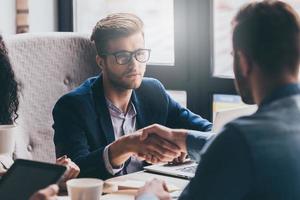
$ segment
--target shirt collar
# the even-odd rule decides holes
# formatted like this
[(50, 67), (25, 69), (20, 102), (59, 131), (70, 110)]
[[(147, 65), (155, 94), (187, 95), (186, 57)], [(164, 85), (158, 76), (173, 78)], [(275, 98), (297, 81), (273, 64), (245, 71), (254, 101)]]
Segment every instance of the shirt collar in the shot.
[(275, 90), (267, 97), (263, 100), (260, 106), (260, 107), (271, 103), (272, 102), (279, 99), (290, 96), (300, 94), (300, 85), (298, 83), (294, 83), (292, 84), (288, 84), (280, 87)]
[(126, 113), (123, 112), (110, 101), (110, 100), (106, 98), (107, 105), (110, 111), (110, 113), (114, 115), (115, 116), (122, 118), (132, 118), (136, 116), (137, 114), (134, 104), (131, 102), (130, 102), (128, 110)]

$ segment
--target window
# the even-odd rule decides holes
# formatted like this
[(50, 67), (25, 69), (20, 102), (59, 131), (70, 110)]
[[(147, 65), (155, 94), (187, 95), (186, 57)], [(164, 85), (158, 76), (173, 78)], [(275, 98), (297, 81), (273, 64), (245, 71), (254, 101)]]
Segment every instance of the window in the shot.
[[(234, 98), (226, 96), (230, 98), (219, 98), (214, 95), (237, 95), (234, 85), (232, 66), (231, 45), (231, 21), (234, 16), (242, 5), (253, 0), (189, 0), (187, 1), (179, 0), (91, 0), (87, 1), (81, 0), (63, 0), (59, 2), (59, 31), (74, 31), (90, 33), (97, 20), (111, 12), (132, 12), (137, 14), (145, 22), (147, 47), (152, 49), (152, 58), (151, 63), (147, 66), (146, 76), (155, 78), (161, 81), (167, 90), (175, 90), (186, 91), (186, 104), (189, 109), (207, 119), (213, 120), (213, 111), (222, 107), (230, 104), (229, 100)], [(288, 0), (289, 3), (300, 13), (300, 0)], [(232, 106), (240, 105), (238, 100)], [(164, 43), (164, 47), (160, 47), (162, 40)], [(220, 100), (226, 101), (220, 104)]]
[(214, 113), (219, 111), (231, 109), (238, 108), (246, 105), (242, 102), (242, 101), (240, 96), (236, 95), (228, 95), (220, 94), (216, 94), (214, 95), (213, 96), (213, 111)]
[(151, 49), (151, 56), (149, 62), (151, 64), (170, 65), (174, 66), (174, 19), (174, 4), (173, 0), (132, 0), (75, 0), (73, 8), (74, 10), (74, 31), (91, 34), (91, 32), (97, 21), (111, 13), (120, 12), (126, 12), (133, 13), (140, 17), (145, 22), (145, 27), (146, 47)]
[[(233, 18), (241, 6), (246, 3), (251, 1), (249, 0), (214, 0), (213, 7), (213, 36), (214, 36), (213, 40), (214, 46), (213, 44), (214, 53), (213, 58), (214, 56), (213, 63), (214, 63), (213, 68), (213, 75), (218, 77), (222, 77), (233, 78), (233, 73), (232, 69), (233, 63), (232, 56), (230, 55), (231, 49), (231, 22)], [(288, 3), (295, 9), (300, 13), (300, 0), (284, 0)]]
[(189, 109), (207, 119), (212, 120), (213, 94), (236, 94), (233, 83), (233, 79), (216, 78), (211, 76), (213, 46), (211, 45), (213, 40), (211, 17), (213, 10), (213, 5), (211, 0), (187, 0), (189, 1), (178, 0), (92, 0), (86, 1), (82, 0), (63, 0), (58, 2), (59, 12), (59, 31), (76, 31), (91, 34), (91, 31), (97, 21), (112, 12), (131, 12), (137, 14), (145, 22), (147, 47), (152, 49), (151, 55), (152, 59), (148, 65), (145, 76), (149, 77), (153, 77), (161, 81), (167, 90), (185, 91), (186, 97), (186, 104)]

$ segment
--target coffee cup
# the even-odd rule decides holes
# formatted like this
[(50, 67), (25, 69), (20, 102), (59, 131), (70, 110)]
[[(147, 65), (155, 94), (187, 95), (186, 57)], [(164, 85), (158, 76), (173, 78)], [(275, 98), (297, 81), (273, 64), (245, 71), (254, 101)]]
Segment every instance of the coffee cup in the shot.
[(69, 195), (71, 200), (99, 200), (103, 190), (103, 181), (99, 179), (91, 178), (79, 178), (77, 179), (72, 179), (66, 182), (68, 194)]
[(15, 142), (15, 138), (16, 126), (14, 125), (0, 125), (0, 155), (5, 155), (12, 156), (13, 150), (14, 152)]

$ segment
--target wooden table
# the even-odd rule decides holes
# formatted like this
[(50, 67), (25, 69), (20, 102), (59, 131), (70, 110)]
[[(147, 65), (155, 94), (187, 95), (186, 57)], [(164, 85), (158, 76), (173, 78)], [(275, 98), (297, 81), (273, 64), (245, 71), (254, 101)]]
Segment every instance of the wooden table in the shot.
[[(182, 191), (188, 183), (189, 181), (185, 179), (155, 174), (142, 171), (138, 172), (113, 178), (106, 181), (108, 183), (118, 182), (131, 180), (132, 181), (147, 181), (151, 180), (155, 178), (159, 179), (164, 180), (167, 184), (172, 185), (177, 187)], [(100, 200), (120, 200), (118, 199), (127, 200), (134, 200), (135, 191), (129, 190), (123, 190), (125, 191), (120, 191), (110, 194), (103, 195)], [(58, 200), (69, 200), (71, 199), (67, 196), (62, 196), (58, 197)], [(176, 196), (181, 192), (173, 192), (177, 194), (174, 195)]]

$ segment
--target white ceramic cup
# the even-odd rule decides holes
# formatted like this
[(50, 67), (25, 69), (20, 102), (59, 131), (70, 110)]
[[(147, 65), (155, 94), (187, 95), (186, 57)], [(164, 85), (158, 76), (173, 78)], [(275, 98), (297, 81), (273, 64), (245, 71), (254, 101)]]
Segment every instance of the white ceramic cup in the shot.
[(103, 181), (99, 179), (91, 178), (79, 178), (77, 179), (72, 179), (66, 182), (68, 194), (69, 195), (71, 200), (99, 200), (103, 190)]
[(15, 143), (15, 138), (16, 138), (15, 134), (16, 130), (16, 126), (14, 125), (0, 125), (0, 155), (12, 155), (13, 151), (14, 151)]

